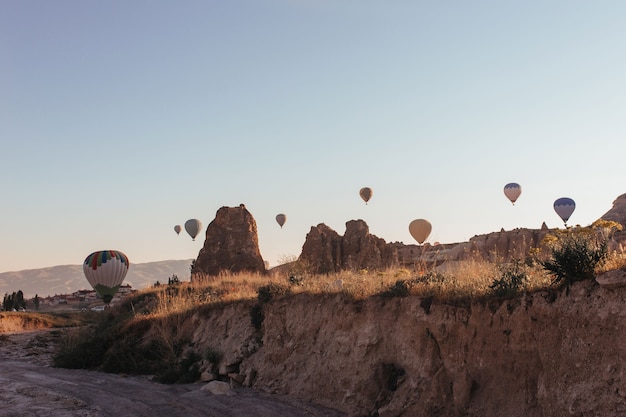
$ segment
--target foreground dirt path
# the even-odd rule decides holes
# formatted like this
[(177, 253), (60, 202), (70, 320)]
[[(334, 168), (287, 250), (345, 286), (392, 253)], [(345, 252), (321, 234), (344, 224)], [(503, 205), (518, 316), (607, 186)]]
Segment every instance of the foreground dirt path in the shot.
[(48, 362), (53, 350), (45, 341), (57, 337), (54, 333), (37, 331), (19, 334), (0, 335), (0, 415), (8, 417), (36, 416), (41, 417), (94, 416), (136, 416), (157, 417), (194, 416), (223, 417), (237, 416), (262, 417), (272, 416), (291, 417), (339, 417), (345, 414), (287, 398), (267, 395), (247, 389), (235, 389), (228, 395), (215, 395), (201, 389), (204, 384), (166, 385), (155, 383), (141, 377), (128, 377), (91, 371), (62, 369), (50, 367)]

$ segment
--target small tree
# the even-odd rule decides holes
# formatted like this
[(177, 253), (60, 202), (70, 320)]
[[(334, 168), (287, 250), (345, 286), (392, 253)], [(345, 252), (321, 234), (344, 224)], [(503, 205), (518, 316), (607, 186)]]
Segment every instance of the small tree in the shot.
[(569, 292), (569, 286), (574, 282), (592, 279), (595, 277), (595, 269), (603, 263), (608, 257), (607, 239), (598, 235), (592, 228), (579, 228), (569, 229), (554, 238), (550, 244), (551, 256), (540, 264), (554, 277), (553, 285), (565, 285)]
[(14, 297), (15, 293), (11, 294), (5, 294), (4, 298), (3, 307), (4, 311), (12, 311), (14, 307)]
[(23, 308), (24, 310), (26, 306), (26, 305), (23, 293), (21, 290), (18, 290), (18, 292), (16, 294), (14, 306), (14, 308), (19, 309)]

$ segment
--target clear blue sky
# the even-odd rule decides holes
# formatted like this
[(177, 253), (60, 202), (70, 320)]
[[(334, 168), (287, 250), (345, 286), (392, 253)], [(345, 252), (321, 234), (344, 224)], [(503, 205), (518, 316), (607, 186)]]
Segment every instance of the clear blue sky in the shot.
[[(0, 2), (0, 272), (79, 263), (93, 250), (116, 249), (125, 252), (132, 262), (195, 258), (204, 240), (174, 233), (173, 226), (198, 217), (206, 227), (220, 207), (245, 204), (257, 221), (261, 254), (272, 265), (289, 256), (298, 256), (310, 227), (323, 222), (343, 235), (347, 220), (364, 219), (373, 234), (388, 241), (415, 243), (407, 230), (411, 219), (427, 218), (434, 227), (428, 242), (462, 242), (478, 234), (519, 227), (563, 227), (551, 204), (559, 197), (572, 197), (578, 205), (569, 223), (587, 225), (609, 210), (614, 199), (626, 191), (626, 1), (381, 1), (353, 0), (182, 1), (4, 0)], [(514, 207), (505, 197), (502, 189), (507, 182), (520, 182), (524, 191)], [(359, 198), (358, 189), (370, 185), (375, 193), (368, 206)], [(280, 212), (289, 216), (282, 230), (274, 218)]]

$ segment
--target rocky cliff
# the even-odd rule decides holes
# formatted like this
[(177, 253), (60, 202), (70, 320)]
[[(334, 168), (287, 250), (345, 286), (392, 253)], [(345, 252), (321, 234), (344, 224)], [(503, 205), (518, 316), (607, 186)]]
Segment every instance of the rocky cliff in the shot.
[(197, 314), (188, 325), (195, 330), (192, 337), (195, 348), (221, 352), (219, 373), (224, 378), (264, 391), (288, 395), (344, 411), (349, 416), (473, 416), (488, 417), (609, 416), (626, 415), (626, 344), (623, 339), (626, 329), (626, 288), (606, 289), (591, 281), (574, 285), (569, 295), (547, 291), (524, 295), (518, 299), (452, 305), (434, 302), (427, 309), (419, 297), (392, 298), (374, 297), (361, 301), (352, 301), (339, 294), (320, 296), (303, 294), (266, 303), (262, 307), (262, 327), (254, 328), (250, 315), (251, 304), (238, 304)]

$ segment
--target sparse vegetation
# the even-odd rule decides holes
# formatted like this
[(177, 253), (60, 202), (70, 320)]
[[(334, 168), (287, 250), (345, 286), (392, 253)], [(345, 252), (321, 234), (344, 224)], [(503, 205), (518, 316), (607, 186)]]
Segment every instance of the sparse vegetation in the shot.
[(499, 266), (500, 277), (494, 280), (490, 287), (490, 293), (497, 297), (508, 297), (516, 295), (519, 292), (524, 289), (528, 279), (527, 271), (528, 267), (518, 260), (516, 260), (510, 263)]
[(453, 303), (481, 298), (512, 297), (521, 291), (547, 290), (553, 282), (563, 282), (568, 285), (577, 280), (589, 278), (607, 256), (605, 243), (590, 239), (598, 233), (577, 234), (571, 232), (550, 242), (552, 257), (534, 262), (515, 261), (506, 265), (472, 259), (445, 263), (439, 267), (401, 268), (377, 271), (365, 270), (345, 271), (334, 274), (315, 275), (306, 273), (294, 274), (288, 269), (266, 275), (249, 273), (225, 274), (216, 277), (193, 274), (193, 282), (177, 282), (173, 285), (162, 285), (138, 292), (113, 309), (98, 316), (98, 322), (67, 333), (55, 361), (56, 366), (93, 368), (113, 372), (154, 375), (154, 380), (170, 383), (195, 381), (203, 371), (215, 372), (224, 355), (216, 349), (194, 346), (192, 342), (194, 329), (191, 318), (204, 314), (210, 309), (230, 303), (240, 303), (248, 309), (252, 327), (257, 331), (257, 341), (261, 344), (266, 305), (278, 299), (304, 293), (311, 294), (336, 294), (349, 302), (358, 302), (372, 296), (397, 297), (421, 297), (423, 310), (428, 314), (432, 303)]

